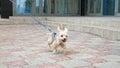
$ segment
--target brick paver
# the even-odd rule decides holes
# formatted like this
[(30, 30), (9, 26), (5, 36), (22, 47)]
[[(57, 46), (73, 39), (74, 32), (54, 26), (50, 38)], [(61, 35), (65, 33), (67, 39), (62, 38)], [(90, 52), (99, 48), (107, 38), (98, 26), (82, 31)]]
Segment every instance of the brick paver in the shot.
[(69, 34), (70, 34), (69, 39), (67, 43), (67, 53), (66, 55), (60, 54), (53, 54), (52, 51), (51, 53), (47, 44), (47, 36), (46, 34), (48, 33), (45, 29), (38, 25), (0, 25), (0, 68), (119, 68), (120, 66), (120, 52), (119, 54), (120, 48), (120, 42), (118, 41), (112, 41), (101, 38), (93, 35), (79, 32), (70, 31)]

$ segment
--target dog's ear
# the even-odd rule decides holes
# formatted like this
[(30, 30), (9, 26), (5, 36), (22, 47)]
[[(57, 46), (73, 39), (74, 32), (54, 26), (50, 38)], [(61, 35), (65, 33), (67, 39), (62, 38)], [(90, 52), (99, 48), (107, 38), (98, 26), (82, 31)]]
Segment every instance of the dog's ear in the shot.
[(58, 33), (59, 32), (61, 31), (61, 30), (59, 26), (57, 28)]
[(66, 32), (68, 32), (68, 29), (66, 28), (63, 30)]

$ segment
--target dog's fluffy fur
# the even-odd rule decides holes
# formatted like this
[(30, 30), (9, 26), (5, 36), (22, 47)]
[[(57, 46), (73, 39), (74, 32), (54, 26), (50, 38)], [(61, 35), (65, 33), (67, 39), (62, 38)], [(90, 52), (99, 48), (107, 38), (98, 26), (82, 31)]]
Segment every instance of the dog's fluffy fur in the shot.
[(48, 34), (48, 43), (50, 50), (54, 53), (61, 53), (65, 54), (66, 52), (66, 42), (68, 38), (68, 29), (67, 28), (61, 29), (59, 26), (57, 29), (57, 34), (55, 38), (54, 39), (54, 35), (51, 33)]

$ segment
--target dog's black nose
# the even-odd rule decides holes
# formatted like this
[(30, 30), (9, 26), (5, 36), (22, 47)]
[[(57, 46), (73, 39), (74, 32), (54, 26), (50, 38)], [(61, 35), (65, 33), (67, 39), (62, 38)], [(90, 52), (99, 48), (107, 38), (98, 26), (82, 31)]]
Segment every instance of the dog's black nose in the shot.
[(61, 41), (66, 42), (66, 38), (65, 38)]
[(66, 38), (63, 39), (66, 40)]

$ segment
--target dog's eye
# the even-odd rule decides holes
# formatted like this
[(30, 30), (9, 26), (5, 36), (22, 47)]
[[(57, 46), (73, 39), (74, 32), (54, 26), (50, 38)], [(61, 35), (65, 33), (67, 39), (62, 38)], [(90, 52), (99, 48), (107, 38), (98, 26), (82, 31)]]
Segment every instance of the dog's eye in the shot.
[(63, 35), (60, 36), (63, 37)]
[(67, 34), (66, 37), (68, 37)]

